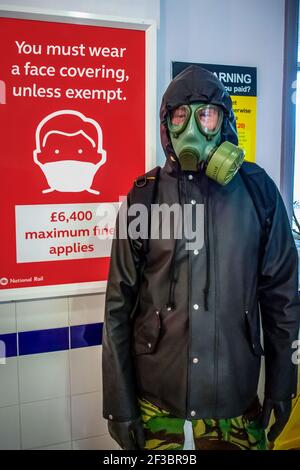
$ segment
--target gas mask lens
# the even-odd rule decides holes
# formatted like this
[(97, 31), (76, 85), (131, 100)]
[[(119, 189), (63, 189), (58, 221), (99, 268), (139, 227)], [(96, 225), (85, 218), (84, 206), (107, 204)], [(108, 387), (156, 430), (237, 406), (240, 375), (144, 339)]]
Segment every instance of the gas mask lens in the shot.
[(185, 128), (187, 123), (188, 123), (191, 113), (189, 106), (185, 105), (183, 105), (171, 111), (170, 115), (168, 119), (168, 126), (171, 132), (178, 133), (182, 132)]
[(195, 116), (199, 129), (203, 134), (208, 135), (213, 135), (217, 133), (220, 129), (222, 123), (223, 117), (223, 111), (218, 106), (212, 105), (205, 105), (197, 108), (195, 112)]
[[(194, 117), (199, 129), (202, 134), (207, 135), (213, 135), (217, 134), (221, 127), (223, 118), (223, 112), (221, 108), (215, 105), (205, 105), (201, 104), (194, 112)], [(191, 107), (187, 105), (181, 105), (170, 112), (168, 119), (168, 127), (170, 131), (174, 134), (179, 134), (184, 131), (185, 128), (190, 119), (192, 112)]]

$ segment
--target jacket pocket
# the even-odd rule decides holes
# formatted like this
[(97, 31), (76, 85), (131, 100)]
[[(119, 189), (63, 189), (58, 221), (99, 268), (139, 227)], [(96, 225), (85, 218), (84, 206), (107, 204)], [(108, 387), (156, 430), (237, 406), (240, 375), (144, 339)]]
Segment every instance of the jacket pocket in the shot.
[(138, 316), (136, 320), (134, 325), (133, 336), (133, 351), (135, 355), (146, 354), (154, 353), (160, 336), (161, 328), (161, 319), (160, 310), (157, 309), (149, 311), (146, 315)]
[(257, 314), (253, 315), (248, 308), (246, 308), (244, 314), (245, 312), (245, 317), (246, 325), (248, 340), (250, 344), (253, 353), (257, 356), (259, 356), (264, 355), (264, 351), (261, 344), (260, 339), (260, 329), (259, 318)]

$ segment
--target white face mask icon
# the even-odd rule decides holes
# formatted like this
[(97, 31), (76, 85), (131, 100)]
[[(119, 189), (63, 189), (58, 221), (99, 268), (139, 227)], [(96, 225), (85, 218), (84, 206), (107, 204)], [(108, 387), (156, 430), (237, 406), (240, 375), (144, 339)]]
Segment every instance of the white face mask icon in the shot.
[(100, 126), (95, 120), (85, 117), (82, 113), (72, 110), (61, 110), (48, 115), (39, 124), (36, 131), (36, 148), (33, 153), (34, 161), (42, 170), (47, 180), (49, 187), (42, 192), (45, 193), (54, 191), (67, 192), (76, 192), (87, 191), (94, 194), (99, 194), (99, 192), (91, 188), (95, 174), (98, 170), (106, 161), (106, 152), (102, 147), (102, 131)]

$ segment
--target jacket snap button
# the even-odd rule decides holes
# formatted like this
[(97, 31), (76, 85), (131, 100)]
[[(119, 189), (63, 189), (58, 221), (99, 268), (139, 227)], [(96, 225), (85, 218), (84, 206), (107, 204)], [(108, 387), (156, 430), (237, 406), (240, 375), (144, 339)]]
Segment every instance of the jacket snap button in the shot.
[(196, 414), (196, 413), (193, 409), (190, 413), (191, 416), (195, 416)]
[(196, 249), (193, 251), (194, 255), (198, 255), (199, 254), (199, 250)]
[(152, 345), (151, 343), (148, 343), (148, 348), (151, 349)]
[(194, 359), (193, 357), (193, 363), (196, 364), (199, 362), (199, 359), (195, 357)]
[(198, 310), (199, 309), (199, 305), (198, 304), (194, 304), (194, 307), (193, 305), (194, 310)]
[(189, 180), (193, 180), (193, 175), (189, 174), (188, 177)]
[(157, 310), (154, 312), (158, 315), (159, 314), (159, 310)]
[(195, 205), (196, 203), (197, 202), (193, 199), (190, 201), (192, 205)]
[(113, 419), (113, 415), (109, 414), (108, 418), (111, 420)]

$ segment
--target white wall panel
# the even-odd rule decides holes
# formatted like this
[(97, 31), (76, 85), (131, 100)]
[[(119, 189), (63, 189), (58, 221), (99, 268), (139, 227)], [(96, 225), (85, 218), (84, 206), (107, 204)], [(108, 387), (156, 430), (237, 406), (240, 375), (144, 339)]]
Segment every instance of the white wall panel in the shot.
[(100, 294), (98, 295), (88, 295), (72, 297), (69, 298), (69, 317), (70, 325), (76, 325), (92, 323), (98, 323), (103, 321), (104, 314), (104, 310), (105, 294)]
[(16, 450), (20, 449), (20, 425), (19, 406), (8, 407), (0, 408), (0, 450)]
[(72, 446), (73, 450), (121, 450), (121, 449), (115, 441), (111, 438), (109, 434), (104, 435), (85, 439), (80, 440), (76, 441), (73, 441), (73, 442)]
[(71, 437), (70, 403), (70, 399), (66, 397), (51, 400), (47, 400), (31, 403), (21, 404), (21, 411), (22, 448), (27, 449), (58, 444), (70, 441)]
[[(5, 364), (0, 364), (0, 407), (14, 405), (19, 403), (18, 386), (18, 376), (17, 357), (13, 357), (11, 358), (7, 358)], [(0, 422), (0, 428), (1, 426), (1, 420)]]
[(7, 302), (3, 303), (0, 303), (0, 335), (3, 334), (11, 333), (16, 331), (16, 306), (15, 302)]
[(73, 441), (90, 437), (97, 436), (104, 434), (107, 434), (107, 421), (102, 418), (102, 401), (100, 392), (72, 396), (72, 439)]
[(17, 327), (19, 332), (48, 329), (55, 328), (59, 328), (68, 326), (68, 297), (63, 297), (61, 298), (57, 298), (37, 300), (27, 301), (20, 301), (16, 303), (17, 323)]
[(102, 377), (101, 368), (102, 350), (102, 346), (96, 346), (92, 347), (75, 349), (70, 351), (71, 381), (71, 391), (72, 395), (98, 391), (102, 390)]
[(22, 356), (19, 359), (20, 389), (20, 403), (31, 402), (66, 396), (70, 394), (69, 365), (69, 351), (55, 352)]

